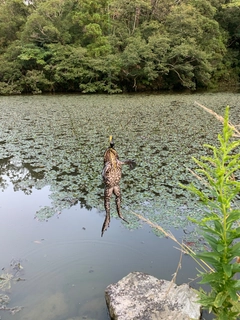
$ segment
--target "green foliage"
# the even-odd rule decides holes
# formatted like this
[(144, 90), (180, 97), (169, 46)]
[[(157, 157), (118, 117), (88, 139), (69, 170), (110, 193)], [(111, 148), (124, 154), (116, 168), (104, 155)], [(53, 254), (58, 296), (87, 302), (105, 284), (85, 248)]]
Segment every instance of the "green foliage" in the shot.
[[(213, 0), (190, 0), (177, 2), (173, 0), (154, 1), (144, 0), (98, 0), (94, 1), (88, 0), (62, 0), (32, 1), (27, 5), (21, 0), (0, 1), (0, 54), (4, 65), (10, 66), (21, 74), (16, 78), (11, 76), (11, 86), (16, 87), (18, 92), (35, 92), (39, 85), (32, 85), (26, 84), (26, 74), (29, 70), (35, 79), (39, 76), (39, 83), (51, 83), (51, 85), (40, 85), (39, 90), (43, 92), (58, 91), (104, 92), (112, 93), (124, 91), (181, 88), (187, 88), (194, 90), (199, 87), (210, 87), (216, 85), (220, 79), (237, 79), (231, 74), (237, 74), (239, 55), (229, 53), (232, 47), (227, 51), (227, 39), (234, 39), (236, 46), (238, 35), (234, 28), (238, 14), (234, 13), (233, 22), (225, 23), (224, 17), (230, 20), (230, 14), (226, 9), (221, 17), (221, 2)], [(9, 73), (4, 67), (0, 74), (0, 93), (6, 94), (6, 83), (9, 84)], [(13, 61), (9, 56), (10, 48), (15, 51), (20, 50), (19, 57)], [(74, 59), (62, 60), (66, 52), (74, 52)], [(81, 53), (78, 62), (75, 53), (79, 50), (84, 52), (84, 60)], [(53, 55), (50, 48), (54, 46), (60, 50)], [(223, 30), (219, 28), (218, 20), (222, 25)], [(74, 71), (70, 77), (69, 70)], [(34, 56), (34, 50), (36, 54), (36, 60)], [(225, 26), (229, 33), (224, 30)]]
[(22, 29), (26, 22), (26, 19), (30, 11), (28, 7), (24, 4), (22, 0), (9, 0), (7, 1), (3, 1), (0, 5), (0, 52), (7, 46), (17, 39)]
[(172, 49), (168, 59), (171, 72), (171, 74), (175, 74), (176, 82), (178, 81), (182, 86), (195, 89), (198, 86), (209, 86), (215, 70), (222, 68), (221, 63), (226, 50), (221, 35), (218, 24), (213, 18), (215, 9), (206, 1), (202, 1), (200, 6), (199, 1), (190, 1), (191, 4), (184, 4), (180, 7), (175, 7), (166, 19), (167, 30), (172, 40), (171, 45)]
[(237, 319), (240, 312), (238, 301), (239, 298), (237, 294), (240, 289), (240, 281), (236, 279), (235, 275), (240, 272), (240, 265), (236, 262), (235, 258), (240, 256), (240, 229), (239, 225), (240, 211), (234, 204), (234, 200), (240, 191), (240, 182), (235, 179), (235, 174), (240, 170), (240, 155), (237, 150), (240, 145), (240, 141), (232, 141), (233, 131), (229, 126), (228, 121), (229, 108), (227, 108), (225, 115), (222, 135), (218, 135), (219, 146), (205, 145), (211, 152), (213, 156), (203, 156), (200, 161), (194, 158), (194, 160), (198, 166), (197, 172), (204, 181), (204, 188), (200, 189), (193, 184), (184, 187), (196, 195), (197, 195), (206, 208), (206, 213), (204, 218), (200, 221), (194, 220), (202, 232), (205, 240), (209, 247), (209, 251), (203, 251), (196, 256), (212, 266), (212, 272), (201, 272), (201, 283), (210, 285), (210, 292), (205, 292), (202, 290), (199, 292), (200, 302), (204, 307), (215, 314), (219, 320), (232, 319)]
[(79, 83), (80, 83), (84, 73), (83, 60), (87, 50), (79, 46), (77, 47), (73, 47), (69, 45), (63, 45), (59, 44), (50, 44), (46, 46), (48, 54), (48, 61), (44, 68), (44, 73), (48, 79), (52, 82), (52, 86), (53, 90), (58, 90), (62, 88), (67, 87), (71, 90), (76, 91), (79, 89)]
[[(240, 62), (239, 64), (240, 58), (240, 27), (239, 23), (240, 17), (240, 8), (239, 3), (237, 7), (236, 1), (232, 1), (231, 4), (232, 6), (229, 4), (217, 12), (216, 18), (220, 25), (222, 29), (222, 33), (226, 32), (225, 33), (227, 41), (228, 53), (225, 58), (224, 62), (227, 67), (228, 72), (222, 73), (222, 79), (231, 83), (231, 78), (235, 78), (239, 79), (240, 71)], [(226, 77), (230, 72), (230, 76)], [(237, 80), (234, 81), (237, 83)]]

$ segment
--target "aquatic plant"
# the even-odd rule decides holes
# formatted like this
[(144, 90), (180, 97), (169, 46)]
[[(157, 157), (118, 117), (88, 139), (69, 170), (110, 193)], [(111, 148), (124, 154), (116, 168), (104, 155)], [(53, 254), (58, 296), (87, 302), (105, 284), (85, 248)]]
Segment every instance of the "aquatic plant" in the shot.
[[(79, 205), (88, 209), (95, 208), (104, 214), (103, 195), (104, 188), (101, 175), (103, 163), (102, 158), (108, 143), (109, 132), (115, 136), (116, 147), (122, 159), (127, 158), (136, 160), (138, 165), (133, 171), (123, 168), (123, 176), (121, 181), (123, 214), (129, 222), (128, 228), (136, 228), (140, 226), (140, 222), (130, 214), (130, 210), (137, 212), (157, 223), (163, 224), (167, 227), (187, 227), (189, 223), (187, 216), (195, 217), (202, 214), (197, 201), (179, 187), (179, 181), (185, 185), (191, 182), (191, 174), (186, 168), (194, 169), (190, 158), (205, 154), (201, 147), (204, 141), (215, 144), (214, 134), (219, 132), (220, 124), (207, 116), (202, 116), (202, 112), (192, 104), (199, 95), (145, 95), (121, 95), (117, 96), (97, 95), (88, 96), (70, 95), (2, 97), (0, 103), (0, 169), (2, 177), (0, 188), (5, 189), (8, 183), (12, 183), (15, 191), (21, 190), (30, 195), (34, 187), (40, 189), (48, 185), (51, 205), (43, 203), (36, 214), (36, 218), (43, 221), (74, 205)], [(238, 95), (225, 94), (212, 95), (201, 95), (201, 101), (211, 106), (217, 105), (214, 110), (219, 112), (223, 110), (222, 103), (227, 100), (236, 106), (231, 115), (238, 118)], [(117, 213), (113, 209), (113, 216), (117, 217)]]
[[(180, 242), (171, 232), (167, 231), (160, 225), (135, 212), (131, 212), (134, 216), (143, 221), (156, 230), (177, 243), (182, 253), (189, 254), (196, 262), (200, 268), (198, 278), (201, 278), (200, 284), (204, 284), (210, 286), (210, 290), (204, 291), (201, 287), (198, 292), (199, 296), (199, 301), (206, 310), (215, 314), (218, 320), (224, 320), (229, 319), (234, 320), (239, 319), (240, 312), (239, 299), (240, 281), (237, 276), (240, 271), (240, 244), (239, 240), (240, 236), (240, 228), (239, 224), (240, 212), (237, 200), (240, 189), (240, 182), (238, 178), (240, 166), (240, 155), (239, 151), (240, 141), (232, 141), (233, 133), (233, 129), (237, 134), (240, 139), (240, 133), (228, 120), (229, 108), (226, 108), (225, 118), (218, 119), (224, 123), (222, 135), (218, 134), (218, 140), (221, 146), (204, 145), (212, 152), (212, 156), (202, 156), (201, 160), (193, 159), (198, 166), (197, 173), (193, 172), (194, 176), (203, 184), (201, 189), (195, 182), (188, 185), (181, 185), (183, 189), (187, 189), (198, 197), (204, 206), (204, 215), (202, 219), (189, 219), (199, 227), (205, 242), (204, 250), (197, 253), (189, 246), (189, 242)], [(172, 282), (176, 279), (176, 270)]]
[[(0, 312), (1, 310), (5, 311), (9, 311), (12, 315), (13, 314), (17, 313), (23, 309), (23, 306), (8, 307), (8, 303), (10, 302), (10, 296), (6, 294), (11, 288), (13, 280), (15, 280), (15, 282), (22, 281), (20, 280), (24, 281), (25, 279), (18, 277), (21, 275), (23, 268), (19, 260), (12, 259), (10, 265), (9, 271), (5, 271), (0, 274)], [(3, 271), (6, 268), (2, 268)]]

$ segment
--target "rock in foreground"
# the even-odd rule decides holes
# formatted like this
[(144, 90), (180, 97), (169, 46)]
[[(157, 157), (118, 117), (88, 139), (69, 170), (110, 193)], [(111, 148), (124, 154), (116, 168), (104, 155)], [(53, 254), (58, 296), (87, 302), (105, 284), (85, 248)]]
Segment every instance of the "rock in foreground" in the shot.
[(178, 286), (166, 280), (160, 280), (152, 276), (139, 272), (132, 272), (115, 284), (112, 284), (107, 287), (105, 291), (105, 296), (111, 319), (124, 320), (172, 320), (190, 320), (200, 319), (200, 304), (196, 303), (197, 298), (197, 294), (186, 284)]

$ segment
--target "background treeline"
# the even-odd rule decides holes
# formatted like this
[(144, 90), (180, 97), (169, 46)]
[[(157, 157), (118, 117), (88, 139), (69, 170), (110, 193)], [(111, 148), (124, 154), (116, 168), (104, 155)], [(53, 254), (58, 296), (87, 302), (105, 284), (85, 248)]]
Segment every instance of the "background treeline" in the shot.
[(127, 91), (159, 90), (188, 88), (192, 90), (198, 88), (229, 87), (237, 84), (239, 80), (240, 56), (240, 8), (235, 1), (217, 0), (54, 0), (35, 0), (31, 1), (15, 0), (0, 0), (0, 94), (54, 92), (106, 92), (111, 93)]

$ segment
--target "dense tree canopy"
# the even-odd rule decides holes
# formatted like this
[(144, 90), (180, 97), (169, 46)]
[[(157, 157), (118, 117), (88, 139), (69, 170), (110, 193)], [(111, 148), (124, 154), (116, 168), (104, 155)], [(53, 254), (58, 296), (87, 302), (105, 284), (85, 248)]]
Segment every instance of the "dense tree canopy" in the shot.
[(112, 93), (126, 91), (156, 90), (180, 88), (188, 88), (194, 90), (200, 87), (208, 88), (233, 79), (237, 82), (239, 73), (239, 47), (240, 33), (239, 29), (240, 7), (228, 7), (227, 1), (221, 0), (94, 0), (34, 0), (30, 1), (16, 0), (0, 0), (0, 94), (21, 93), (64, 92), (105, 92)]

